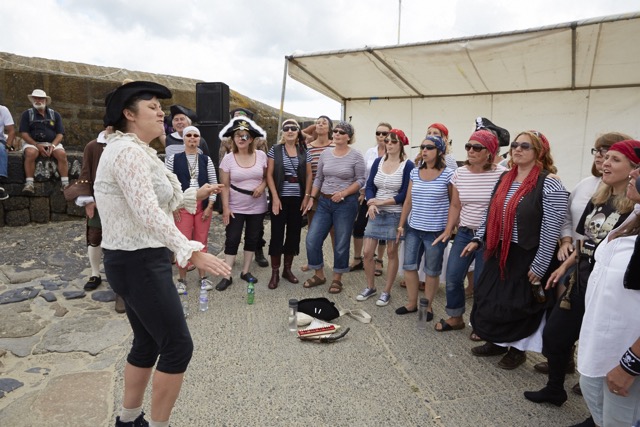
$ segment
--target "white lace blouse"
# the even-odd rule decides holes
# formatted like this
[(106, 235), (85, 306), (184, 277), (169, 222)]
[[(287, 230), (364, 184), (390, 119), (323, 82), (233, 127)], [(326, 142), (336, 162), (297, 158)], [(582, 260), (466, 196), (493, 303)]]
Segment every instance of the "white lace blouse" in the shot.
[(155, 151), (133, 134), (125, 134), (117, 132), (109, 136), (97, 169), (94, 190), (96, 202), (100, 214), (102, 226), (102, 247), (106, 249), (131, 251), (146, 248), (167, 247), (176, 254), (177, 263), (185, 268), (193, 251), (201, 250), (204, 245), (195, 241), (190, 241), (176, 228), (172, 213), (177, 207), (182, 207), (195, 214), (196, 202), (196, 188), (189, 188), (183, 193), (177, 177), (167, 170)]

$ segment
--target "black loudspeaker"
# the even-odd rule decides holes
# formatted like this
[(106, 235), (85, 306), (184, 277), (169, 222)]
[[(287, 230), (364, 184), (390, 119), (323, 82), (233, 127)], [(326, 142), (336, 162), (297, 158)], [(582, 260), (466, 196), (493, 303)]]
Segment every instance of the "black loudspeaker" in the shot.
[(229, 111), (230, 97), (229, 86), (220, 82), (200, 82), (196, 84), (196, 109), (199, 123), (227, 123), (229, 120)]
[[(207, 141), (210, 157), (212, 160), (216, 169), (216, 173), (218, 178), (218, 182), (220, 182), (219, 173), (219, 163), (221, 159), (219, 159), (220, 144), (219, 133), (226, 124), (220, 123), (202, 123), (197, 126), (200, 131), (202, 137)], [(221, 197), (219, 194), (214, 205), (214, 210), (218, 212), (222, 212)]]

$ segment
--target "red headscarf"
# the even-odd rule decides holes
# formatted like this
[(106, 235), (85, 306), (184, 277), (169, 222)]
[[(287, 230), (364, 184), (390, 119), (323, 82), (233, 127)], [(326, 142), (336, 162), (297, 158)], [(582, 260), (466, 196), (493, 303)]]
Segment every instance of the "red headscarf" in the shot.
[(617, 151), (624, 155), (632, 162), (636, 164), (640, 164), (640, 159), (634, 149), (640, 149), (640, 141), (632, 140), (626, 140), (615, 143), (609, 149), (609, 151)]
[(449, 132), (447, 128), (444, 124), (440, 123), (434, 123), (427, 127), (430, 128), (434, 128), (440, 130), (440, 131), (444, 137), (448, 137)]
[(476, 141), (483, 145), (488, 150), (491, 155), (495, 156), (498, 150), (498, 139), (494, 133), (488, 130), (477, 130), (469, 137), (469, 141)]
[(393, 128), (388, 132), (393, 133), (394, 133), (402, 143), (405, 146), (409, 144), (409, 141), (405, 134), (402, 130)]
[[(495, 192), (490, 204), (486, 227), (486, 249), (485, 257), (489, 259), (497, 250), (502, 236), (502, 245), (499, 262), (500, 272), (501, 278), (504, 278), (504, 272), (509, 251), (517, 207), (522, 198), (534, 189), (541, 171), (541, 167), (536, 163), (532, 169), (516, 191), (506, 204), (505, 203), (508, 192), (518, 174), (518, 166), (516, 165), (508, 172), (503, 176)], [(549, 151), (550, 147), (547, 139), (542, 133), (535, 131), (527, 131), (535, 135), (542, 146), (540, 157)]]

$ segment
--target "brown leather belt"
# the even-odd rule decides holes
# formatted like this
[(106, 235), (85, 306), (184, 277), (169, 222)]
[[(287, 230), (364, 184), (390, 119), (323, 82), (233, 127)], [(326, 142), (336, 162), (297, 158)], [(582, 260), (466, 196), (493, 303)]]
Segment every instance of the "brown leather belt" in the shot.
[(320, 193), (321, 196), (325, 198), (331, 199), (333, 196), (333, 194)]

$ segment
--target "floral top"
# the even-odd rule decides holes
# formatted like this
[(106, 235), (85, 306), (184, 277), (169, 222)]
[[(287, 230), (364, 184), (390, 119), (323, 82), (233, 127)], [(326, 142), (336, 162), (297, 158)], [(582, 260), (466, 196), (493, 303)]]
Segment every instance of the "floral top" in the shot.
[(175, 227), (172, 212), (181, 206), (195, 214), (196, 202), (196, 188), (189, 188), (183, 193), (179, 182), (175, 175), (167, 170), (154, 149), (143, 142), (134, 134), (127, 134), (117, 132), (109, 136), (96, 173), (94, 192), (102, 223), (102, 247), (106, 249), (131, 251), (147, 248), (167, 247), (175, 253), (179, 265), (185, 268), (192, 252), (202, 250), (204, 245), (195, 241), (190, 241)]

